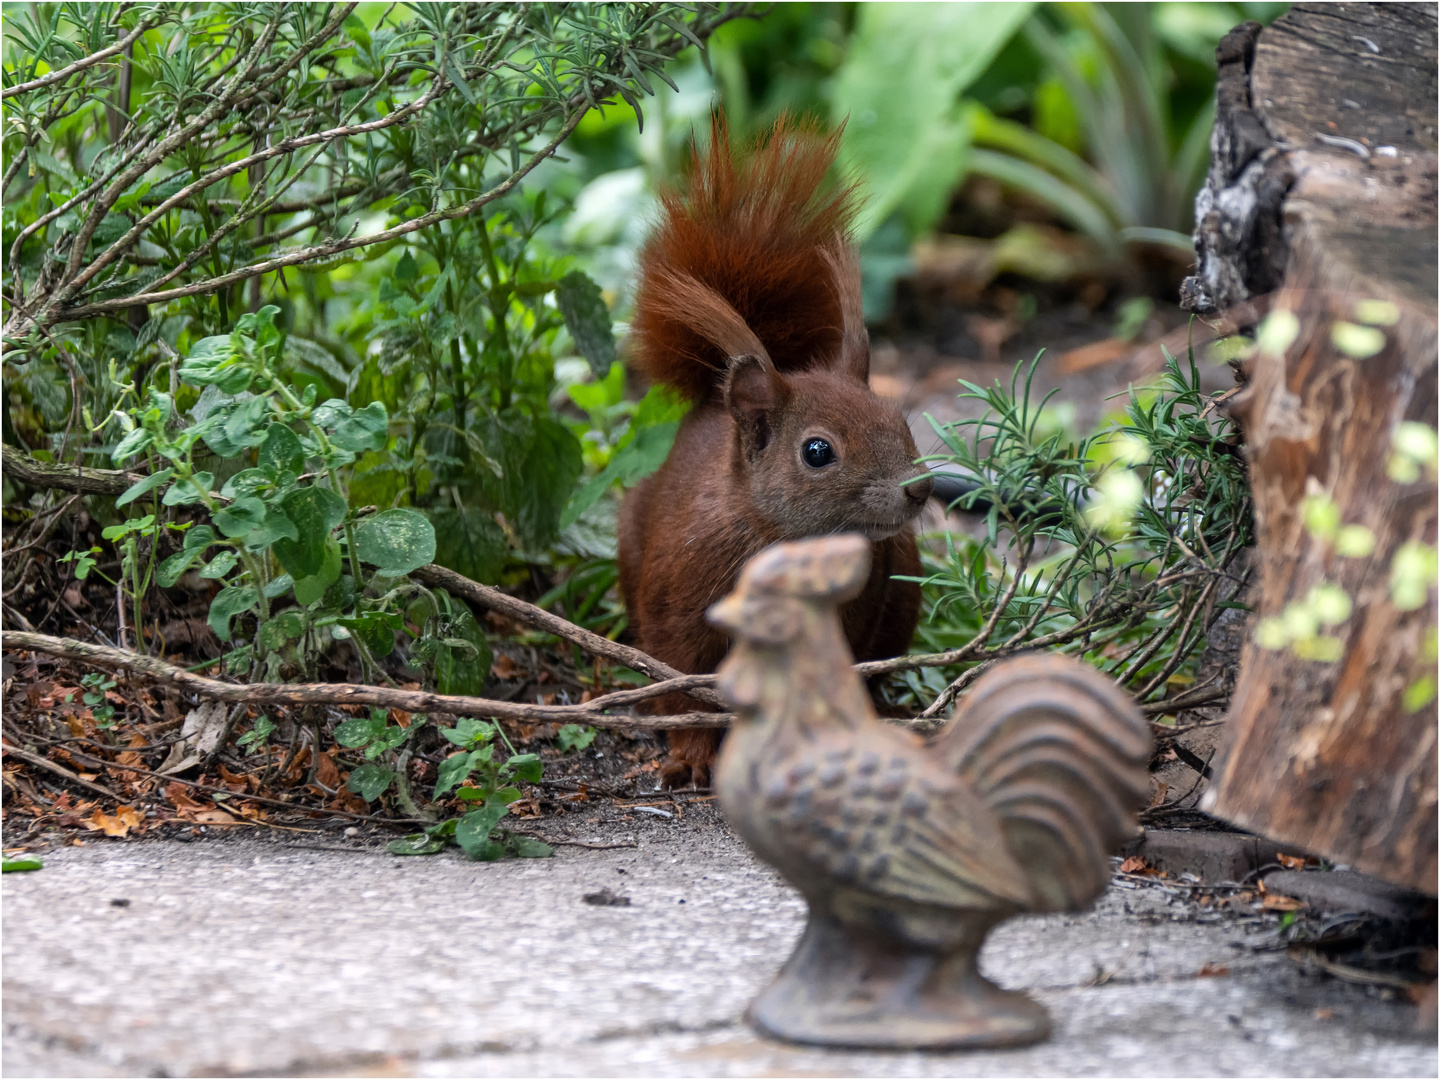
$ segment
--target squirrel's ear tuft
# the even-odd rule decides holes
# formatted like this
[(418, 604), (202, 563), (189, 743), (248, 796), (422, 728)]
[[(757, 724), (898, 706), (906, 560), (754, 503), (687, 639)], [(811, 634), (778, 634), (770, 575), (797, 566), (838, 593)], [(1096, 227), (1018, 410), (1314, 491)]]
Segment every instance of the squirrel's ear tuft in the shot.
[(864, 320), (860, 266), (855, 248), (840, 234), (836, 234), (833, 247), (822, 248), (822, 255), (831, 270), (833, 289), (840, 307), (842, 330), (838, 358), (832, 368), (839, 373), (847, 375), (868, 386), (870, 362), (870, 342)]
[(747, 355), (733, 358), (728, 369), (724, 390), (725, 403), (735, 420), (747, 457), (754, 458), (767, 447), (774, 428), (773, 415), (789, 401), (790, 389), (785, 379), (767, 358)]

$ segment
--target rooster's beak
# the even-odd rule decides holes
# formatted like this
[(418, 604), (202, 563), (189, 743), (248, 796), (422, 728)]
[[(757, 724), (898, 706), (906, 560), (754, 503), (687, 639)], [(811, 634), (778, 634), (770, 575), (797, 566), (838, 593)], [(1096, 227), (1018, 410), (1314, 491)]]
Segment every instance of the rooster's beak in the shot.
[(730, 630), (738, 630), (743, 624), (744, 605), (740, 595), (733, 593), (711, 606), (707, 613), (708, 619), (712, 624), (720, 626)]

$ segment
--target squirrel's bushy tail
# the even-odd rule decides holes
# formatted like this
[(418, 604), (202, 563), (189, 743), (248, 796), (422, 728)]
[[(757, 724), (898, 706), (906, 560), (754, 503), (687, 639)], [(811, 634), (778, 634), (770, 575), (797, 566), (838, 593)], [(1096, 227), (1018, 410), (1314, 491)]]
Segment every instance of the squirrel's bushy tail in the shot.
[(1007, 850), (1025, 871), (1035, 895), (1037, 911), (1075, 910), (1086, 905), (1105, 889), (1111, 874), (1107, 856), (1134, 833), (1148, 788), (1147, 766), (1152, 742), (1148, 724), (1128, 696), (1102, 674), (1073, 659), (1052, 654), (1025, 656), (1003, 662), (978, 680), (947, 729), (936, 739), (936, 748), (999, 819)]
[(715, 114), (709, 150), (694, 153), (688, 177), (680, 188), (661, 195), (662, 218), (640, 254), (640, 279), (633, 322), (639, 369), (653, 382), (668, 384), (693, 401), (717, 394), (728, 357), (763, 350), (780, 371), (829, 365), (840, 350), (843, 324), (842, 291), (836, 287), (836, 268), (844, 262), (845, 236), (857, 207), (854, 187), (822, 191), (823, 181), (835, 158), (839, 138), (783, 116), (757, 146), (739, 154), (731, 146), (724, 118)]

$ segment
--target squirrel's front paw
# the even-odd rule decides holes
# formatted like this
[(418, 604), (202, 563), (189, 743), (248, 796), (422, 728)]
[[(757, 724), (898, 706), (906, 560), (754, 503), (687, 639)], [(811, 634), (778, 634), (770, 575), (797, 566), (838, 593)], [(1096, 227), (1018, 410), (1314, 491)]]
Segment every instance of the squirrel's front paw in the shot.
[(710, 771), (708, 766), (690, 763), (671, 756), (660, 764), (659, 774), (662, 787), (673, 790), (692, 787), (699, 788), (709, 787), (710, 781)]

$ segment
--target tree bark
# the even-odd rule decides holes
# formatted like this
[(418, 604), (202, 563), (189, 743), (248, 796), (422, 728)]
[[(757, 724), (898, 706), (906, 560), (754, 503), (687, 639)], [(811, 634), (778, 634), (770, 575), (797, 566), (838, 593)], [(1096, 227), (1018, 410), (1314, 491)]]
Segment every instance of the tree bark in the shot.
[[(1339, 660), (1304, 659), (1304, 648), (1246, 645), (1208, 810), (1239, 825), (1386, 879), (1436, 894), (1436, 705), (1415, 690), (1434, 675), (1435, 592), (1433, 581), (1419, 610), (1402, 610), (1391, 591), (1392, 559), (1404, 544), (1426, 544), (1433, 565), (1438, 510), (1433, 462), (1415, 480), (1396, 479), (1389, 467), (1396, 428), (1405, 421), (1436, 427), (1436, 12), (1433, 4), (1296, 4), (1269, 29), (1242, 25), (1222, 43), (1220, 96), (1210, 181), (1197, 203), (1197, 275), (1187, 283), (1186, 302), (1199, 312), (1228, 307), (1276, 287), (1268, 310), (1293, 313), (1299, 332), (1253, 357), (1247, 388), (1230, 403), (1245, 432), (1255, 504), (1259, 585), (1255, 603), (1262, 621), (1302, 607), (1317, 585), (1338, 585), (1355, 605), (1347, 620), (1318, 631), (1342, 641)], [(1368, 528), (1376, 546), (1366, 558), (1337, 553), (1334, 537), (1306, 522), (1303, 503), (1317, 494), (1329, 498), (1343, 524)], [(1384, 339), (1378, 353), (1344, 342), (1345, 324), (1362, 324), (1372, 299), (1393, 304), (1394, 320), (1368, 315)]]

